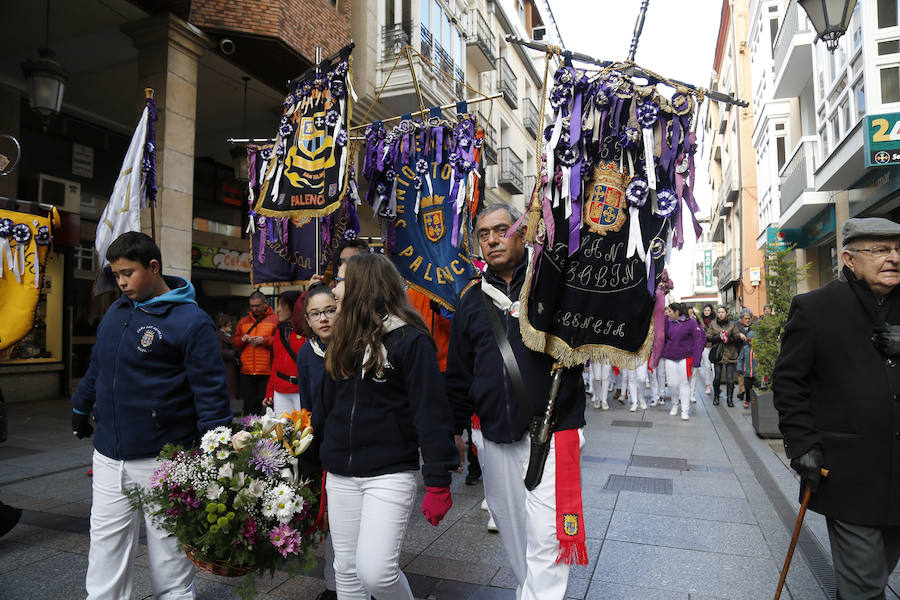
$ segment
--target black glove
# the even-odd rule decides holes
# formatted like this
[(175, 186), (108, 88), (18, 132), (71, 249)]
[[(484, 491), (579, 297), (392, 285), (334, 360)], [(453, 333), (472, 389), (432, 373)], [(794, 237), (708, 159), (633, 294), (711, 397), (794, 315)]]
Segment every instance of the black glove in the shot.
[(73, 410), (72, 415), (72, 427), (73, 435), (80, 439), (91, 437), (93, 433), (94, 429), (90, 422), (90, 416), (87, 414), (81, 414)]
[(873, 332), (872, 341), (878, 351), (886, 357), (897, 357), (900, 353), (900, 326), (886, 323), (875, 327)]
[(791, 460), (790, 466), (801, 476), (801, 494), (807, 483), (813, 492), (817, 491), (821, 478), (821, 471), (824, 461), (824, 457), (822, 451), (818, 448), (814, 447), (806, 453)]

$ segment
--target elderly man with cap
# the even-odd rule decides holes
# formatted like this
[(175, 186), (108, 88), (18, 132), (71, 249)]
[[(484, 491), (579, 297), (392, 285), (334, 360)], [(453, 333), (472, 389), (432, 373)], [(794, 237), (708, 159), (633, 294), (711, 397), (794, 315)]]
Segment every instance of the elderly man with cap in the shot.
[[(839, 598), (885, 598), (885, 587), (900, 555), (900, 334), (900, 225), (884, 218), (852, 218), (843, 225), (843, 278), (793, 299), (773, 377), (774, 402), (779, 413), (786, 454), (801, 478), (801, 492), (808, 484), (813, 492), (809, 508), (826, 516)], [(819, 476), (822, 467), (831, 470), (827, 479)]]

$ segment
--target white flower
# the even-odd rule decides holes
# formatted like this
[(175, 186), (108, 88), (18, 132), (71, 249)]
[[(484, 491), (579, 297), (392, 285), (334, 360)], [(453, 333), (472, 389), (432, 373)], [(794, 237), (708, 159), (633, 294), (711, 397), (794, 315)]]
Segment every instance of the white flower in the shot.
[(216, 440), (218, 444), (222, 445), (226, 445), (230, 443), (231, 437), (231, 431), (229, 427), (223, 426), (219, 426), (214, 429), (216, 436)]
[(223, 490), (222, 486), (216, 483), (211, 483), (207, 488), (206, 493), (206, 497), (211, 500), (215, 500), (219, 497)]
[(233, 463), (227, 463), (219, 467), (218, 472), (218, 477), (223, 478), (228, 478), (232, 477), (233, 473)]
[(268, 499), (263, 503), (262, 510), (263, 515), (267, 517), (271, 517), (275, 516), (278, 510), (278, 502), (273, 499)]
[(233, 503), (234, 509), (239, 509), (245, 506), (252, 506), (255, 502), (255, 498), (251, 495), (247, 489), (241, 489), (235, 496)]
[(206, 453), (210, 453), (214, 451), (217, 445), (216, 436), (215, 430), (210, 430), (203, 434), (201, 441), (201, 449)]
[(250, 433), (242, 430), (235, 433), (232, 437), (231, 443), (234, 448), (239, 451), (249, 446), (252, 441), (252, 437)]
[(284, 479), (288, 479), (288, 480), (292, 479), (293, 475), (292, 471), (287, 468), (283, 468), (280, 472), (281, 477)]
[(249, 493), (253, 496), (257, 498), (261, 497), (266, 491), (266, 485), (265, 481), (261, 480), (253, 480), (249, 485), (247, 489)]
[(286, 498), (293, 498), (293, 490), (289, 486), (284, 484), (280, 484), (271, 490), (268, 495), (269, 497), (281, 499)]
[(290, 503), (278, 503), (277, 507), (276, 516), (278, 521), (283, 524), (290, 521), (294, 514), (294, 503), (292, 502)]
[(277, 417), (271, 407), (267, 407), (265, 415), (263, 415), (260, 421), (263, 435), (267, 435), (273, 431), (278, 423), (285, 423), (285, 419)]
[(245, 472), (239, 472), (233, 479), (233, 485), (229, 488), (236, 491), (240, 490), (243, 491), (242, 488), (244, 487), (245, 479)]
[(217, 450), (215, 454), (216, 459), (221, 460), (227, 460), (231, 453), (228, 449), (224, 448), (220, 448), (222, 449)]

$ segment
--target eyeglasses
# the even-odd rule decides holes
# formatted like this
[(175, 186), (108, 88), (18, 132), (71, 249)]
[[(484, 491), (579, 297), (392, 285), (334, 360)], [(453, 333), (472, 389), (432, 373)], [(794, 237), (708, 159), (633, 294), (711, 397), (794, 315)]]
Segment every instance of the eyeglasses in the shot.
[(874, 258), (883, 258), (895, 251), (900, 256), (900, 247), (895, 246), (891, 247), (883, 246), (878, 246), (870, 248), (852, 248), (849, 250), (856, 252), (863, 252), (867, 253)]
[(320, 311), (311, 311), (306, 313), (307, 318), (312, 321), (316, 321), (321, 320), (322, 316), (329, 318), (333, 317), (337, 311), (337, 307), (330, 307)]

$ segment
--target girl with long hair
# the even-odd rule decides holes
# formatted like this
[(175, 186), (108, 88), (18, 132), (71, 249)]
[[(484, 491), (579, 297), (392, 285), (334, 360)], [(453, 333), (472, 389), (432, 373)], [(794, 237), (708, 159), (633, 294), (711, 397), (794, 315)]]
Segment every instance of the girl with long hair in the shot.
[(420, 450), (423, 464), (421, 471), (427, 489), (421, 510), (429, 522), (436, 526), (452, 505), (449, 474), (459, 466), (459, 457), (453, 438), (453, 417), (437, 362), (435, 346), (419, 313), (409, 304), (400, 275), (388, 258), (378, 254), (360, 254), (346, 260), (345, 287), (340, 314), (325, 356), (327, 374), (322, 385), (322, 414), (314, 417), (314, 423), (324, 421), (315, 432), (321, 439), (320, 457), (327, 472), (326, 485), (338, 596), (341, 600), (368, 600), (371, 594), (381, 600), (414, 600), (407, 579), (399, 568), (400, 548), (415, 496)]
[(294, 327), (292, 319), (294, 307), (302, 294), (297, 291), (288, 291), (279, 294), (276, 305), (276, 314), (279, 320), (279, 325), (273, 341), (273, 361), (265, 395), (263, 401), (263, 406), (272, 406), (276, 415), (300, 409), (300, 400), (297, 382), (297, 354), (307, 339)]

